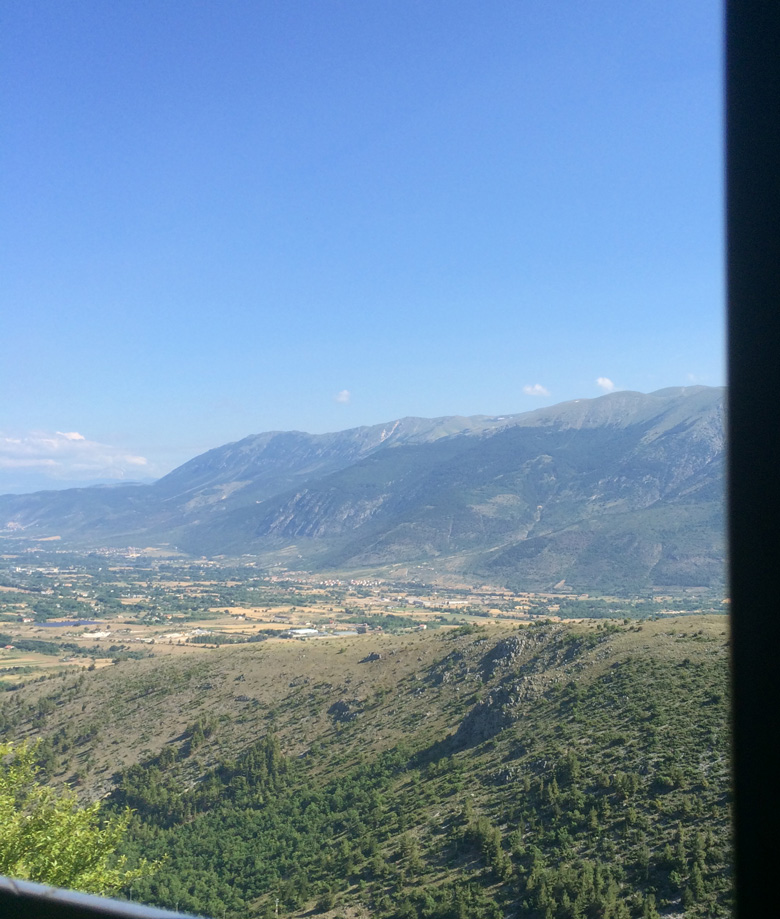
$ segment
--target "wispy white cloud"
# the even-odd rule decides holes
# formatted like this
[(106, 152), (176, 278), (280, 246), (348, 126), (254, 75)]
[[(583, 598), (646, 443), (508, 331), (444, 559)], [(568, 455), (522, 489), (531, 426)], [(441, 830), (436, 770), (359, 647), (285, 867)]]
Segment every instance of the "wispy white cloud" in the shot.
[(595, 382), (602, 389), (606, 392), (613, 392), (616, 388), (614, 382), (610, 379), (606, 377), (598, 377)]
[(351, 394), (349, 390), (345, 389), (338, 392), (334, 398), (336, 402), (343, 403), (349, 403), (351, 398)]
[(523, 392), (527, 395), (543, 397), (550, 396), (550, 391), (545, 387), (538, 383), (533, 384), (526, 384), (523, 388)]
[(118, 447), (89, 440), (78, 432), (54, 432), (32, 431), (19, 434), (0, 433), (0, 469), (37, 471), (53, 479), (85, 480), (96, 479), (124, 479), (131, 473), (135, 477), (141, 469), (147, 474), (151, 473), (147, 458), (130, 453)]

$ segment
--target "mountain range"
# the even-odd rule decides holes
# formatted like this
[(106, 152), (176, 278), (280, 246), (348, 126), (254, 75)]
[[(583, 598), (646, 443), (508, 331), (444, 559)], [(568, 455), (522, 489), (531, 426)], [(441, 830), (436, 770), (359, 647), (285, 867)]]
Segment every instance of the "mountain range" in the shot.
[(724, 568), (724, 389), (697, 386), (659, 390), (653, 393), (617, 392), (594, 399), (580, 399), (517, 415), (403, 419), (319, 436), (298, 432), (267, 432), (213, 449), (189, 461), (151, 485), (85, 488), (0, 497), (0, 524), (2, 535), (29, 538), (59, 536), (63, 544), (81, 547), (169, 544), (188, 554), (212, 556), (255, 555), (263, 562), (301, 570), (378, 572), (425, 577), (444, 574), (539, 590), (563, 583), (575, 590), (632, 591), (654, 587), (721, 586)]

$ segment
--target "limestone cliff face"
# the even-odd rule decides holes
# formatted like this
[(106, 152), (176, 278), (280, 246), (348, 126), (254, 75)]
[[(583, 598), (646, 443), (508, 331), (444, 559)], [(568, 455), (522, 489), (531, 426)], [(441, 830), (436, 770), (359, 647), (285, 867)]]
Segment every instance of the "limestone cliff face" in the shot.
[(294, 539), (300, 537), (319, 539), (351, 532), (369, 522), (381, 509), (390, 496), (386, 493), (373, 495), (369, 498), (352, 498), (346, 500), (334, 490), (324, 492), (305, 490), (296, 493), (276, 507), (258, 529), (257, 534)]

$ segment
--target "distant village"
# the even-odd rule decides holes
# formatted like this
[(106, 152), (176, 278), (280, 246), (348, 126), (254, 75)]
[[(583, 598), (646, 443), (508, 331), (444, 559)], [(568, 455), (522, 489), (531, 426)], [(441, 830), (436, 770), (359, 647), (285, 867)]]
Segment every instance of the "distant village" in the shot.
[(407, 570), (405, 580), (351, 577), (327, 577), (279, 569), (263, 570), (254, 559), (223, 560), (182, 558), (160, 549), (108, 547), (82, 554), (50, 545), (14, 546), (7, 541), (0, 559), (0, 680), (16, 682), (54, 675), (66, 668), (109, 666), (127, 657), (204, 652), (225, 645), (264, 641), (301, 641), (358, 638), (378, 632), (416, 631), (458, 627), (488, 627), (492, 624), (566, 618), (628, 618), (726, 611), (724, 598), (699, 591), (631, 600), (578, 595), (559, 584), (548, 593), (516, 592), (490, 585), (430, 584)]

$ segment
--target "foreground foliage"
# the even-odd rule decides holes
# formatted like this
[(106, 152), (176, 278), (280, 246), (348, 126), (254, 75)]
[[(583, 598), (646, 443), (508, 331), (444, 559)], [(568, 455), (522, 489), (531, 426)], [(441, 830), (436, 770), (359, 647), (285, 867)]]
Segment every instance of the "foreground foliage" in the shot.
[(56, 794), (36, 782), (35, 746), (0, 744), (0, 874), (90, 893), (111, 894), (118, 892), (125, 884), (149, 874), (151, 867), (144, 859), (137, 860), (137, 868), (128, 869), (126, 856), (114, 856), (127, 831), (130, 816), (128, 812), (114, 814), (105, 819), (98, 804), (82, 807), (71, 793)]

